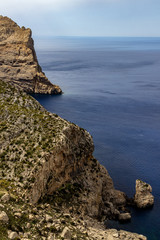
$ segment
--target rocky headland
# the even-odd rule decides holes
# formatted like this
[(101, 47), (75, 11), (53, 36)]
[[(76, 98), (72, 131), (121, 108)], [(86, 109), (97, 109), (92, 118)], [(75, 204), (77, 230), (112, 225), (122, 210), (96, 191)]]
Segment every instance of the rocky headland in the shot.
[(31, 36), (31, 29), (23, 27), (21, 28), (13, 21), (7, 17), (0, 16), (0, 79), (10, 82), (18, 87), (23, 88), (26, 92), (30, 93), (51, 94), (61, 94), (62, 92), (59, 86), (54, 85), (50, 82), (42, 71), (37, 59), (36, 53), (34, 48), (34, 44), (33, 40)]
[[(19, 50), (18, 40), (22, 46), (24, 41), (23, 56), (36, 57), (34, 49), (28, 47), (29, 41), (26, 42), (26, 36), (30, 31), (19, 27), (11, 20), (1, 17), (1, 26), (3, 21), (10, 22), (6, 32), (6, 22), (1, 29), (1, 38), (0, 47), (2, 50), (1, 60), (2, 58), (0, 81), (0, 239), (4, 240), (11, 239), (19, 239), (26, 240), (31, 239), (40, 240), (38, 239), (46, 240), (61, 239), (76, 240), (85, 239), (92, 240), (99, 239), (112, 240), (119, 239), (126, 240), (130, 239), (135, 240), (147, 240), (144, 236), (123, 231), (118, 231), (114, 229), (106, 229), (103, 224), (104, 219), (117, 219), (121, 220), (130, 219), (130, 215), (126, 209), (126, 197), (124, 193), (115, 189), (112, 180), (107, 171), (93, 156), (94, 147), (92, 138), (88, 132), (80, 127), (61, 118), (58, 115), (49, 113), (33, 98), (23, 91), (29, 92), (52, 93), (51, 86), (46, 84), (44, 88), (40, 84), (36, 91), (33, 78), (35, 72), (37, 71), (43, 74), (39, 68), (37, 60), (30, 64), (22, 61), (27, 68), (23, 71), (25, 76), (27, 70), (29, 74), (25, 81), (18, 79), (19, 73), (11, 74), (10, 71), (14, 73), (18, 67), (14, 62), (7, 60), (12, 58), (17, 59), (17, 47)], [(23, 39), (23, 34), (17, 32), (17, 28), (21, 32), (26, 34)], [(32, 55), (27, 53), (32, 50)], [(3, 64), (6, 58), (7, 64)], [(40, 83), (44, 82), (40, 79)]]
[[(92, 139), (88, 132), (74, 124), (67, 121), (54, 114), (48, 112), (34, 99), (24, 92), (5, 82), (0, 80), (0, 107), (1, 111), (0, 118), (0, 192), (1, 199), (0, 204), (0, 218), (1, 224), (0, 229), (1, 239), (8, 239), (9, 234), (14, 232), (22, 239), (61, 239), (63, 231), (66, 227), (70, 233), (70, 239), (97, 239), (95, 236), (101, 234), (98, 239), (110, 239), (107, 236), (113, 232), (105, 229), (99, 224), (94, 222), (93, 219), (101, 219), (105, 218), (114, 219), (120, 218), (125, 212), (126, 199), (125, 194), (115, 189), (112, 180), (107, 171), (93, 156), (93, 150), (94, 148)], [(129, 239), (130, 234), (114, 230), (113, 239)], [(141, 236), (132, 234), (133, 239), (147, 239)], [(56, 238), (49, 238), (52, 234)]]

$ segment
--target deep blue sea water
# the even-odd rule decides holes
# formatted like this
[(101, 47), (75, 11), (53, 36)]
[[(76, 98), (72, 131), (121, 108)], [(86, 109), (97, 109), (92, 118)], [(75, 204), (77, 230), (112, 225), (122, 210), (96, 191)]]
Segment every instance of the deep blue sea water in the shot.
[(125, 192), (130, 197), (134, 195), (135, 179), (141, 179), (152, 185), (155, 204), (152, 209), (142, 211), (138, 210), (132, 210), (132, 219), (130, 223), (124, 224), (115, 223), (114, 227), (123, 229), (143, 234), (147, 236), (149, 240), (160, 240), (160, 38), (98, 38), (60, 37), (62, 38), (37, 39), (35, 45), (40, 65), (47, 76), (52, 82), (59, 85), (63, 89), (64, 94), (60, 96), (49, 96), (35, 95), (35, 97), (47, 110), (57, 113), (62, 117), (81, 126), (88, 130), (93, 137), (95, 146), (94, 156), (107, 168), (114, 182), (115, 187)]

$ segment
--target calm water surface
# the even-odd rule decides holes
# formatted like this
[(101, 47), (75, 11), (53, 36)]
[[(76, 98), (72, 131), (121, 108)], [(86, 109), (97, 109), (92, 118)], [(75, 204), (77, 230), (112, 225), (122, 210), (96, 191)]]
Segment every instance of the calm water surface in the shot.
[(93, 137), (95, 145), (95, 150), (94, 155), (108, 170), (114, 182), (115, 187), (127, 193), (128, 196), (134, 196), (135, 181), (138, 177), (152, 185), (155, 202), (153, 209), (142, 211), (132, 210), (132, 222), (125, 224), (114, 223), (115, 227), (143, 234), (147, 236), (149, 240), (160, 240), (160, 222), (159, 218), (160, 214), (160, 38), (54, 38), (52, 39), (36, 39), (36, 48), (39, 61), (48, 78), (54, 83), (59, 85), (63, 89), (64, 94), (60, 96), (44, 96), (36, 95), (35, 98), (47, 109), (58, 114), (62, 117), (81, 126), (88, 130)]

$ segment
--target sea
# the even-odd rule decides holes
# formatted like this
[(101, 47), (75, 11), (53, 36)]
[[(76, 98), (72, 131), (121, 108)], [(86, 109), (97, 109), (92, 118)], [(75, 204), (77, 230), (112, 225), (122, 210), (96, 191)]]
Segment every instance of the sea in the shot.
[(148, 183), (152, 186), (155, 203), (153, 207), (145, 210), (131, 209), (132, 217), (131, 222), (123, 224), (112, 221), (108, 222), (106, 226), (130, 231), (145, 235), (150, 240), (160, 240), (160, 38), (92, 37), (50, 37), (46, 38), (35, 38), (35, 46), (39, 62), (44, 72), (51, 82), (60, 86), (63, 91), (62, 95), (57, 96), (33, 95), (48, 111), (55, 113), (68, 120), (77, 124), (81, 127), (85, 128), (93, 137), (95, 147), (94, 156), (98, 159), (100, 163), (106, 167), (114, 182), (115, 188), (125, 192), (129, 197), (133, 197), (135, 192), (135, 183), (136, 179), (140, 179)]

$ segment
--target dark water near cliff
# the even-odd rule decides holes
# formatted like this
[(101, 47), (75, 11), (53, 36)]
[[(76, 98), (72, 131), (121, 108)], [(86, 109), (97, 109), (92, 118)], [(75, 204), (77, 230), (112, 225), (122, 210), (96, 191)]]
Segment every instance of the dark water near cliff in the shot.
[(94, 139), (95, 147), (94, 155), (108, 170), (114, 181), (115, 187), (125, 192), (132, 197), (134, 193), (135, 180), (139, 178), (151, 184), (153, 188), (153, 193), (155, 197), (155, 204), (153, 209), (142, 211), (134, 210), (132, 214), (132, 219), (131, 223), (125, 224), (116, 224), (117, 228), (121, 228), (127, 230), (147, 235), (149, 240), (160, 240), (160, 130), (160, 38), (56, 38), (45, 40), (37, 40), (36, 43), (37, 54), (41, 65), (46, 74), (51, 81), (61, 86), (64, 92), (63, 96), (35, 96), (38, 101), (50, 111), (58, 114), (64, 118), (76, 123), (90, 132)]

